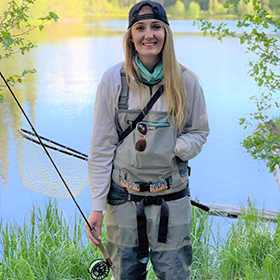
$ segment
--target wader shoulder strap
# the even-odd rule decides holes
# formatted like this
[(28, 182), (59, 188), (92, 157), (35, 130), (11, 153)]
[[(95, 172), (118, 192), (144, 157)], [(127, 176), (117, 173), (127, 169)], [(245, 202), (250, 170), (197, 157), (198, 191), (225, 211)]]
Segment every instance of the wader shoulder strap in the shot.
[[(158, 99), (163, 91), (164, 87), (162, 85), (153, 96), (149, 101), (143, 110), (131, 124), (120, 136), (119, 134), (119, 141), (121, 141), (127, 137), (135, 128), (138, 122), (141, 122), (142, 120), (148, 113), (154, 104)], [(118, 104), (118, 109), (122, 109), (127, 110), (128, 108), (129, 88), (128, 84), (127, 83), (125, 71), (123, 67), (122, 67), (120, 71), (121, 79), (121, 91)]]
[(124, 68), (122, 67), (120, 71), (121, 79), (121, 93), (119, 98), (118, 109), (123, 109), (127, 110), (128, 108), (128, 107), (129, 89), (126, 78), (126, 76)]
[(155, 94), (154, 94), (145, 107), (137, 117), (130, 125), (119, 137), (119, 141), (121, 141), (127, 137), (135, 128), (137, 124), (138, 123), (142, 121), (143, 119), (148, 113), (154, 104), (159, 98), (163, 91), (164, 87), (165, 86), (161, 85)]

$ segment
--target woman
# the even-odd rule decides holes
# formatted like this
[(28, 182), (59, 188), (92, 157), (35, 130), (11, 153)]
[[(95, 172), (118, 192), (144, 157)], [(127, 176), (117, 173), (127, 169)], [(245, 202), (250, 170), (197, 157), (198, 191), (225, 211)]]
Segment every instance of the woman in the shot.
[[(178, 64), (175, 55), (172, 36), (165, 10), (159, 3), (152, 1), (142, 1), (133, 6), (129, 13), (129, 26), (124, 38), (125, 62), (115, 65), (104, 73), (97, 91), (94, 116), (93, 133), (88, 162), (91, 194), (93, 202), (93, 210), (88, 221), (101, 237), (102, 212), (106, 210), (105, 221), (107, 232), (106, 247), (115, 266), (114, 280), (146, 279), (146, 264), (150, 258), (158, 279), (189, 279), (192, 256), (192, 250), (190, 238), (191, 222), (191, 208), (188, 183), (189, 170), (188, 161), (199, 153), (209, 133), (209, 129), (203, 92), (195, 75)], [(121, 134), (128, 128), (143, 110), (150, 98), (156, 95), (160, 96), (148, 113), (125, 137)], [(87, 232), (94, 245), (98, 242)]]

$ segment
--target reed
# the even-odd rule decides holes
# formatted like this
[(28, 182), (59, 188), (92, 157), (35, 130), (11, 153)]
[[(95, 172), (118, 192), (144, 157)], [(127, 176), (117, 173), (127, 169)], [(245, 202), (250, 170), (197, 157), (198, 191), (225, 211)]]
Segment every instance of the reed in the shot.
[[(50, 200), (43, 211), (38, 207), (34, 207), (29, 217), (24, 222), (22, 226), (7, 224), (3, 228), (0, 221), (0, 280), (18, 279), (25, 280), (74, 280), (91, 279), (87, 272), (88, 264), (97, 257), (102, 257), (100, 251), (94, 248), (86, 236), (84, 222), (79, 218), (75, 217), (75, 221), (70, 225), (59, 211), (55, 200)], [(280, 214), (274, 222), (268, 222), (258, 218), (256, 208), (252, 206), (247, 214), (243, 213), (238, 220), (229, 220), (229, 227), (224, 237), (220, 235), (219, 225), (215, 224), (215, 218), (196, 208), (193, 208), (192, 238), (193, 252), (192, 279), (205, 280), (229, 280), (238, 279), (250, 280), (261, 279), (270, 280), (279, 279), (280, 263)], [(148, 266), (149, 270), (147, 279), (156, 280), (150, 262)], [(105, 230), (102, 236), (106, 236)]]

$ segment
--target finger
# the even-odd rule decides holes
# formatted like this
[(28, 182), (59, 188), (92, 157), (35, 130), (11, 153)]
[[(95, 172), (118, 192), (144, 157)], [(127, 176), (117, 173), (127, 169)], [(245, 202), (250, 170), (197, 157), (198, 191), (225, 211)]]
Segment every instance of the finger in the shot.
[(92, 231), (90, 231), (91, 236), (92, 234), (93, 239), (97, 241), (97, 243), (102, 242), (102, 238), (101, 234), (97, 234), (102, 231), (101, 230), (101, 229), (97, 227)]
[(96, 247), (98, 246), (100, 241), (97, 239), (93, 237), (91, 233), (88, 233), (88, 236), (93, 245)]
[(96, 248), (97, 247), (101, 239), (100, 237), (95, 234), (93, 235), (87, 224), (85, 225), (86, 227), (88, 236), (90, 240), (93, 244)]
[(96, 228), (96, 233), (99, 239), (102, 240), (101, 230), (101, 226), (97, 227)]

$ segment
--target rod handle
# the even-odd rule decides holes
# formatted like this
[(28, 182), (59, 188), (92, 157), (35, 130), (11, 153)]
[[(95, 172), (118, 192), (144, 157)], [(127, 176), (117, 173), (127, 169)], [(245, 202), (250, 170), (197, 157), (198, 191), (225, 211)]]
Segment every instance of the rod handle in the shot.
[(193, 200), (191, 200), (191, 203), (192, 205), (197, 207), (207, 212), (211, 211), (210, 210), (210, 208), (206, 205), (205, 205)]
[(91, 230), (91, 233), (94, 238), (98, 241), (97, 246), (100, 250), (101, 251), (104, 258), (105, 259), (110, 263), (110, 261), (112, 265), (112, 263), (110, 259), (109, 255), (103, 244), (101, 240), (98, 236), (94, 230)]

